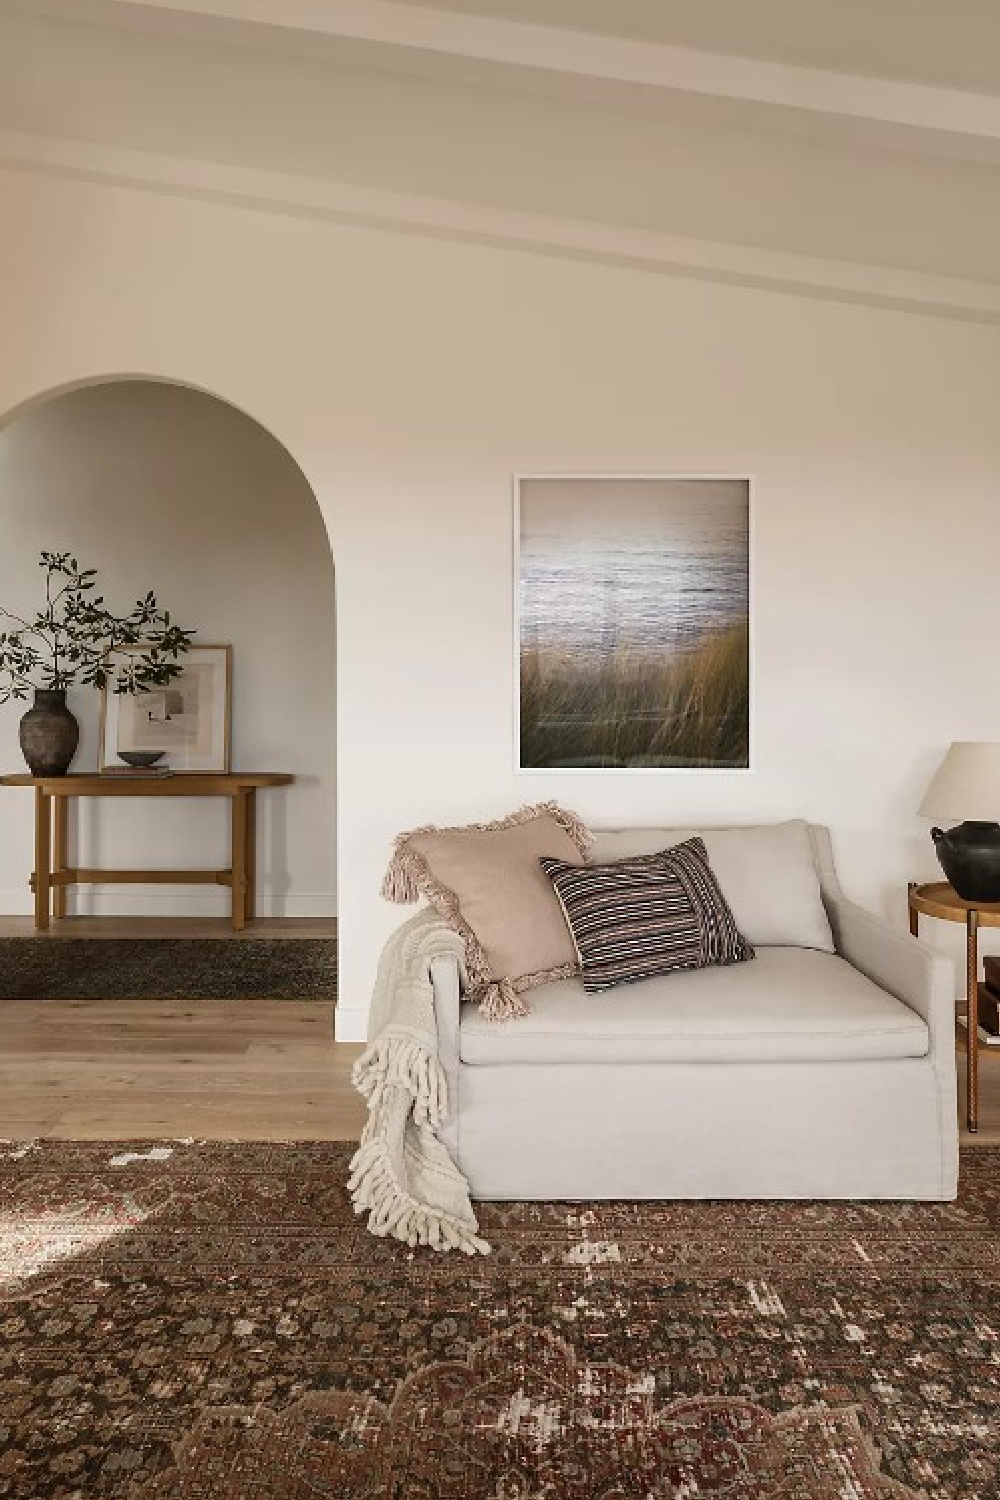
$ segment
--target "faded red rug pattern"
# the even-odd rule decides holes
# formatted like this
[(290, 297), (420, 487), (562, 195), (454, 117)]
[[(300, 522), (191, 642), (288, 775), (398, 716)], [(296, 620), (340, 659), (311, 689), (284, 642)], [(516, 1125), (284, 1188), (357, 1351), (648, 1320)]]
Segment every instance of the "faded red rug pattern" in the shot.
[(565, 1204), (484, 1206), (481, 1222), (496, 1251), (490, 1259), (443, 1257), (372, 1239), (351, 1213), (344, 1191), (348, 1145), (151, 1143), (0, 1146), (0, 1495), (15, 1500), (620, 1500), (982, 1500), (1000, 1493), (1000, 1150), (966, 1152), (958, 1204)]

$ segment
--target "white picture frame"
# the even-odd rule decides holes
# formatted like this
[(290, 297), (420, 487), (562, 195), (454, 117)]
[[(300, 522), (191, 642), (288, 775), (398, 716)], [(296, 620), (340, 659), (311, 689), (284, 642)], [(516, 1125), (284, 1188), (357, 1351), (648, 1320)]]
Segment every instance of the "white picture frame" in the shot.
[[(755, 717), (754, 538), (755, 480), (751, 473), (516, 472), (512, 480), (512, 562), (513, 588), (512, 635), (514, 671), (514, 765), (516, 773), (528, 775), (634, 775), (719, 774), (743, 776), (754, 772)], [(561, 757), (537, 757), (526, 743), (526, 699), (523, 656), (526, 608), (524, 546), (525, 487), (551, 485), (567, 486), (597, 484), (604, 486), (741, 486), (745, 513), (745, 565), (746, 688), (745, 741), (741, 754), (702, 762), (693, 757), (662, 757), (675, 762), (651, 765), (633, 763), (571, 764), (588, 757), (567, 755), (563, 764), (553, 763)], [(567, 533), (579, 537), (577, 516), (571, 525), (567, 522)]]

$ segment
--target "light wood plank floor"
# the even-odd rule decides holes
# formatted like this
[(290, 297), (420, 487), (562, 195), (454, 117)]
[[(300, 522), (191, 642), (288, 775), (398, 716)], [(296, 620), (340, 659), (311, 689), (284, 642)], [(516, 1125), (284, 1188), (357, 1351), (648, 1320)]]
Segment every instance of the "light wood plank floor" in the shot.
[(77, 1001), (0, 1001), (0, 1138), (125, 1139), (145, 1137), (278, 1140), (357, 1139), (363, 1120), (363, 1103), (350, 1085), (350, 1068), (361, 1047), (334, 1043), (331, 1005), (288, 1001)]
[(1000, 1048), (980, 1048), (979, 1067), (979, 1128), (975, 1136), (970, 1136), (965, 1128), (965, 1105), (966, 1093), (965, 1084), (966, 1062), (965, 1046), (966, 1036), (964, 1028), (958, 1028), (956, 1050), (956, 1064), (959, 1071), (960, 1120), (962, 1124), (961, 1137), (963, 1145), (1000, 1145)]
[[(361, 1048), (333, 1042), (331, 1006), (285, 1001), (64, 1002), (0, 1001), (0, 1138), (124, 1139), (187, 1136), (224, 1139), (357, 1139), (363, 1122), (363, 1104), (350, 1085), (350, 1067)], [(982, 1052), (980, 1130), (967, 1144), (1000, 1144), (1000, 1054)], [(962, 1080), (965, 1059), (960, 1045), (956, 1054)]]

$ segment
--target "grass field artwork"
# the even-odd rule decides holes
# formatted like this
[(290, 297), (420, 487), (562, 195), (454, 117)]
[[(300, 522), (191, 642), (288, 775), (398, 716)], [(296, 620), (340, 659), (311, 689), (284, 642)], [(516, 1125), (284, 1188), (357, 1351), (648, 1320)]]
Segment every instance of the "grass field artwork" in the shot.
[(519, 747), (520, 769), (746, 769), (750, 763), (750, 483), (748, 479), (624, 477), (530, 477), (517, 481), (518, 621), (520, 664)]

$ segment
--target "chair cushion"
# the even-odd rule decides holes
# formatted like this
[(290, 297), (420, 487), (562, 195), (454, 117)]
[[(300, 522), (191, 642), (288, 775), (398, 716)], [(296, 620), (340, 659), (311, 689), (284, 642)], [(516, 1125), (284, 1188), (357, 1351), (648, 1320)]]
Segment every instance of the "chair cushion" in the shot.
[(928, 1028), (920, 1016), (835, 955), (794, 947), (759, 948), (753, 964), (704, 969), (654, 978), (609, 994), (587, 995), (576, 977), (535, 989), (532, 1014), (498, 1026), (489, 1023), (469, 1006), (463, 1009), (460, 1034), (460, 1060), (475, 1065), (590, 1063), (825, 1061), (925, 1057), (929, 1046)]
[(658, 853), (595, 865), (570, 865), (547, 857), (539, 862), (553, 883), (580, 959), (583, 986), (588, 994), (663, 974), (721, 964), (739, 963), (753, 958), (753, 949), (744, 941), (709, 866), (703, 841), (697, 837)]
[(597, 863), (654, 852), (687, 839), (697, 832), (705, 844), (709, 862), (741, 932), (752, 946), (794, 945), (834, 952), (835, 945), (822, 898), (812, 832), (807, 822), (795, 820), (777, 824), (720, 829), (690, 830), (638, 829), (596, 831), (590, 859)]

